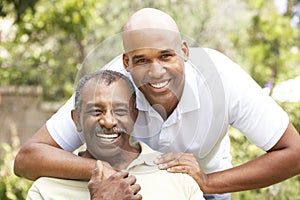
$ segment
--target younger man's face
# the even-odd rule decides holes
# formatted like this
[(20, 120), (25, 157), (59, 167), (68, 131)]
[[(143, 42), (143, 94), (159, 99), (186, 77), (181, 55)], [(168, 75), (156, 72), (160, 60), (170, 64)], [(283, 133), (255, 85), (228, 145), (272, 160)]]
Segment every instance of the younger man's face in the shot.
[(155, 104), (161, 102), (170, 100), (174, 98), (174, 95), (179, 100), (184, 84), (184, 63), (188, 58), (188, 48), (186, 43), (181, 41), (180, 34), (177, 32), (158, 29), (143, 29), (139, 30), (129, 31), (123, 33), (124, 47), (126, 52), (123, 57), (124, 67), (131, 73), (134, 83), (145, 96), (151, 104)]

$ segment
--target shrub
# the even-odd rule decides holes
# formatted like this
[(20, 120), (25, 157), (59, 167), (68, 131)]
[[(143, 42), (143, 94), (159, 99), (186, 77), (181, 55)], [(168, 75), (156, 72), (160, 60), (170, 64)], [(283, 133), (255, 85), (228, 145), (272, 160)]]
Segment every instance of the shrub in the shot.
[(29, 188), (30, 187), (32, 182), (26, 179), (18, 177), (13, 173), (13, 164), (16, 153), (18, 150), (20, 145), (19, 144), (19, 140), (17, 135), (16, 134), (12, 134), (12, 145), (5, 143), (0, 144), (0, 151), (2, 156), (0, 158), (0, 197), (1, 200), (22, 200), (26, 199), (26, 195)]
[[(300, 200), (300, 177), (299, 175), (282, 182), (265, 188), (253, 190), (238, 192), (232, 194), (232, 200), (264, 199), (265, 200)], [(265, 152), (249, 142), (244, 135), (241, 134), (238, 130), (231, 128), (229, 132), (230, 132), (231, 144), (231, 149), (233, 165), (236, 166), (240, 165), (261, 155), (265, 153)]]

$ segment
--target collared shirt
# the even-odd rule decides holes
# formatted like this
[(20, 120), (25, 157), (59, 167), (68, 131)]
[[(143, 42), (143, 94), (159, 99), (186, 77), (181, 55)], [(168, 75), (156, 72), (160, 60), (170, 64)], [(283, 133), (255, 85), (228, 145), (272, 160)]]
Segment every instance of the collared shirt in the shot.
[[(288, 116), (275, 102), (271, 97), (267, 96), (249, 75), (242, 70), (239, 66), (224, 55), (211, 49), (204, 49), (198, 48), (198, 51), (190, 51), (192, 62), (187, 62), (185, 66), (185, 84), (183, 94), (178, 105), (165, 122), (159, 115), (149, 104), (141, 92), (137, 88), (137, 104), (140, 111), (135, 127), (134, 136), (136, 140), (142, 141), (149, 145), (152, 149), (163, 152), (177, 151), (182, 152), (190, 152), (195, 155), (203, 172), (208, 173), (214, 172), (226, 169), (231, 167), (230, 143), (227, 131), (229, 124), (239, 130), (254, 144), (264, 150), (268, 150), (276, 144), (283, 134), (287, 127), (289, 120)], [(77, 132), (73, 122), (69, 113), (73, 107), (74, 95), (59, 111), (48, 120), (46, 124), (49, 132), (55, 141), (64, 149), (71, 151), (80, 146), (84, 141), (82, 134)], [(106, 69), (110, 69), (119, 71), (130, 77), (130, 74), (125, 71), (122, 65), (122, 56), (119, 56), (106, 66)]]
[[(137, 178), (137, 182), (141, 187), (141, 191), (139, 192), (145, 200), (164, 200), (168, 199), (181, 200), (199, 200), (204, 199), (202, 191), (199, 188), (195, 180), (187, 174), (177, 173), (169, 173), (164, 170), (159, 170), (153, 161), (161, 153), (151, 150), (146, 144), (140, 143), (141, 149), (141, 154), (127, 166), (127, 171)], [(90, 197), (86, 181), (78, 181), (43, 177), (33, 183), (28, 193), (27, 200), (34, 200), (45, 199), (43, 200), (57, 199), (61, 200), (68, 199), (77, 200), (90, 199)]]
[[(183, 93), (178, 105), (170, 116), (164, 121), (158, 113), (151, 106), (140, 91), (137, 89), (137, 106), (139, 110), (139, 115), (135, 124), (134, 135), (134, 139), (138, 141), (142, 141), (146, 143), (152, 148), (161, 152), (189, 152), (195, 154), (200, 164), (201, 169), (206, 173), (231, 167), (231, 161), (229, 151), (229, 143), (227, 138), (223, 140), (228, 144), (220, 146), (221, 142), (227, 131), (227, 127), (222, 124), (218, 124), (218, 128), (224, 126), (222, 131), (218, 131), (212, 132), (213, 109), (213, 102), (210, 93), (210, 89), (200, 73), (188, 63), (186, 63), (185, 70), (185, 83)], [(228, 158), (225, 165), (219, 167), (219, 162), (214, 162), (214, 165), (210, 165), (209, 170), (205, 162), (201, 162), (201, 159), (205, 158), (214, 148), (222, 150), (219, 152), (213, 152), (216, 159), (223, 160), (219, 156), (226, 158)], [(222, 96), (224, 104), (223, 107), (225, 107), (225, 97)]]

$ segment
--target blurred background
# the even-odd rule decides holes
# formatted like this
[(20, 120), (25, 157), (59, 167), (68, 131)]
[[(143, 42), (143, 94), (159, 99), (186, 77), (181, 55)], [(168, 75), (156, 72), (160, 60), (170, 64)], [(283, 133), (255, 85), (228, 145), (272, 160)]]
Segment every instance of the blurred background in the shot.
[[(73, 87), (82, 69), (83, 64), (97, 47), (106, 43), (108, 38), (120, 33), (124, 24), (131, 14), (140, 8), (147, 7), (159, 8), (172, 16), (177, 23), (183, 35), (190, 39), (202, 47), (207, 47), (219, 50), (242, 66), (260, 85), (271, 96), (289, 113), (291, 119), (299, 133), (300, 129), (300, 54), (299, 50), (300, 38), (300, 1), (296, 0), (167, 0), (154, 1), (132, 0), (66, 0), (62, 1), (54, 0), (0, 0), (0, 7), (0, 178), (0, 199), (25, 199), (27, 190), (32, 182), (15, 176), (12, 171), (14, 157), (20, 146), (73, 94)], [(281, 183), (263, 189), (234, 193), (232, 199), (300, 200), (300, 175)], [(238, 165), (264, 153), (250, 143), (236, 130), (230, 129), (232, 144), (233, 164)], [(103, 47), (106, 51), (101, 60), (108, 60), (112, 57), (119, 54), (121, 50), (116, 51), (114, 47), (119, 41), (110, 39), (107, 46)]]

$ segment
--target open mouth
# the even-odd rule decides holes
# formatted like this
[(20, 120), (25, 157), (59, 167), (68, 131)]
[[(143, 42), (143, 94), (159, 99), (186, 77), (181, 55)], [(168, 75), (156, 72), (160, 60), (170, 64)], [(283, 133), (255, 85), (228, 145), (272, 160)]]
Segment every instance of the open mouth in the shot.
[(157, 89), (160, 89), (167, 86), (169, 84), (170, 80), (167, 80), (162, 82), (156, 83), (149, 83), (150, 86)]
[(111, 142), (117, 139), (121, 134), (119, 133), (105, 134), (101, 133), (97, 133), (96, 136), (100, 138), (102, 141), (107, 142)]

